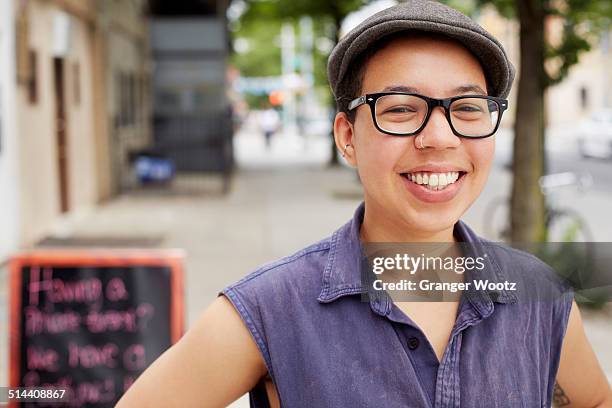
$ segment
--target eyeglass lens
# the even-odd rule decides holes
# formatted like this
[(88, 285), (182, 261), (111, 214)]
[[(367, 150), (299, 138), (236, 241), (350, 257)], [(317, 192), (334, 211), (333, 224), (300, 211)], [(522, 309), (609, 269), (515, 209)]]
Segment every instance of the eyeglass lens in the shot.
[[(416, 132), (423, 124), (428, 114), (428, 104), (424, 99), (411, 95), (384, 95), (377, 100), (375, 106), (375, 115), (378, 126), (382, 129), (394, 133), (404, 134)], [(478, 137), (490, 134), (496, 127), (500, 110), (497, 102), (482, 98), (471, 98), (467, 97), (453, 101), (450, 106), (450, 118), (452, 125), (457, 132), (464, 136)]]

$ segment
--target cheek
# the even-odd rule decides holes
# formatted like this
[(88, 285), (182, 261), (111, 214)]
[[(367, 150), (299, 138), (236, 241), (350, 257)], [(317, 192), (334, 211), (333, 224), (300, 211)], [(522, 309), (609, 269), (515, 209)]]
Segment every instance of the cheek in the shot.
[(394, 172), (398, 162), (400, 162), (402, 155), (406, 148), (406, 139), (386, 136), (374, 130), (373, 132), (363, 132), (358, 136), (359, 141), (356, 152), (357, 156), (357, 163), (363, 177), (367, 177), (370, 175), (375, 175), (379, 182), (384, 179), (385, 175), (390, 175)]
[(409, 138), (401, 138), (389, 136), (382, 133), (377, 130), (374, 125), (369, 111), (363, 110), (356, 118), (354, 127), (356, 140), (355, 140), (357, 164), (361, 172), (369, 174), (387, 172), (394, 169), (396, 164), (401, 158)]
[(476, 140), (470, 142), (467, 149), (475, 170), (478, 180), (484, 183), (487, 178), (494, 159), (495, 149), (495, 139), (491, 137), (486, 139)]

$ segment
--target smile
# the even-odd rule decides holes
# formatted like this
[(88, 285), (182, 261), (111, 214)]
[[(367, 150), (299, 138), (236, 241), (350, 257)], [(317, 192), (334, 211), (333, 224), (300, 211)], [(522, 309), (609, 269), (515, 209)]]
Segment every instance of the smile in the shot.
[(414, 197), (423, 202), (430, 203), (437, 203), (448, 202), (458, 195), (469, 173), (458, 169), (449, 170), (442, 169), (435, 171), (424, 171), (420, 169), (416, 169), (410, 172), (400, 173), (401, 179), (406, 188)]
[(443, 190), (458, 181), (466, 172), (462, 172), (452, 171), (450, 172), (439, 173), (433, 172), (425, 172), (403, 173), (402, 176), (403, 176), (412, 182), (433, 191)]

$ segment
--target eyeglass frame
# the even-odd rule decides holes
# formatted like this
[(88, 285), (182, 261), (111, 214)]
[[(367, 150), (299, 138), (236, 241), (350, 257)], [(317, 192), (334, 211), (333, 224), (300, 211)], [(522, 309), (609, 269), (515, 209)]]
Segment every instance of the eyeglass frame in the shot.
[[(369, 104), (373, 122), (377, 130), (383, 133), (395, 136), (414, 136), (421, 132), (427, 125), (434, 107), (440, 106), (444, 108), (445, 116), (454, 135), (468, 139), (480, 139), (492, 136), (497, 131), (500, 124), (503, 113), (508, 107), (508, 100), (504, 98), (485, 95), (460, 95), (442, 99), (438, 99), (415, 93), (397, 92), (383, 92), (379, 93), (374, 93), (366, 94), (352, 100), (348, 106), (348, 110), (351, 111), (364, 104)], [(400, 95), (415, 96), (427, 102), (428, 111), (422, 125), (416, 131), (407, 133), (392, 132), (382, 129), (378, 124), (376, 118), (376, 103), (379, 98), (390, 95)], [(453, 126), (450, 116), (450, 105), (455, 101), (469, 98), (473, 98), (486, 99), (495, 102), (499, 108), (499, 113), (495, 127), (491, 132), (483, 136), (467, 136), (460, 133)]]

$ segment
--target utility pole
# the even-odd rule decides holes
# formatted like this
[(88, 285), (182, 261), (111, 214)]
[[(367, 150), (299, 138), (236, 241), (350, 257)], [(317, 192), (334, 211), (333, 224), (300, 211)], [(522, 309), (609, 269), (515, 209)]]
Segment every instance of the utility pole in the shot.
[[(305, 91), (301, 99), (299, 116), (301, 124), (312, 119), (316, 110), (316, 99), (314, 93), (314, 76), (313, 47), (314, 43), (313, 36), (313, 29), (312, 18), (309, 16), (302, 16), (299, 21), (300, 27), (300, 50), (301, 74)], [(302, 130), (303, 126), (300, 126), (300, 131)]]
[(283, 111), (283, 127), (285, 132), (291, 134), (296, 134), (296, 105), (294, 87), (294, 83), (297, 75), (295, 72), (295, 35), (292, 23), (283, 23), (281, 29), (281, 48), (282, 74), (284, 86)]
[(604, 99), (603, 104), (606, 109), (612, 107), (612, 102), (609, 94), (612, 90), (612, 83), (611, 79), (612, 67), (612, 56), (610, 50), (611, 46), (612, 34), (612, 30), (603, 33), (600, 43), (601, 45), (604, 69), (603, 70), (602, 84)]

